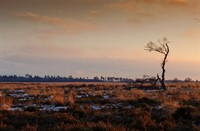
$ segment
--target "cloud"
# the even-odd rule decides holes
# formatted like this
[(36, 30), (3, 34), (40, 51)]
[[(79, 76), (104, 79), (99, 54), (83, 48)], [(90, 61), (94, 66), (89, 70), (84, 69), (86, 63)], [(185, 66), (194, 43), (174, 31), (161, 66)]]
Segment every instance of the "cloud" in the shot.
[(16, 16), (24, 17), (24, 18), (35, 21), (43, 23), (57, 25), (61, 26), (66, 24), (67, 21), (64, 20), (60, 18), (56, 17), (43, 16), (35, 13), (29, 12), (25, 12), (23, 13), (15, 13)]
[(146, 12), (137, 12), (139, 13), (135, 13), (132, 15), (133, 16), (128, 19), (128, 23), (141, 24), (139, 23), (143, 22), (144, 19), (152, 20), (156, 18), (156, 15), (152, 13)]
[(56, 35), (54, 34), (61, 34), (62, 32), (63, 31), (59, 31), (54, 29), (48, 29), (44, 30), (35, 30), (32, 32), (30, 33), (34, 35), (34, 34), (38, 34), (39, 36), (38, 35), (39, 40), (42, 40), (44, 42), (51, 40), (51, 38), (54, 38), (52, 37)]
[(128, 23), (130, 23), (133, 24), (131, 23), (137, 24), (141, 23), (141, 18), (137, 17), (133, 17), (128, 19)]
[(195, 0), (124, 0), (120, 1), (116, 1), (109, 3), (106, 5), (104, 6), (109, 9), (114, 9), (118, 10), (119, 9), (131, 12), (137, 10), (139, 6), (150, 5), (150, 4), (153, 5), (157, 4), (155, 5), (168, 6), (186, 6), (191, 4), (195, 2)]
[(137, 23), (135, 24), (141, 23), (144, 19), (147, 20), (151, 20), (155, 19), (157, 15), (161, 15), (163, 14), (159, 12), (160, 9), (163, 10), (163, 8), (169, 8), (167, 9), (174, 7), (172, 8), (181, 7), (179, 8), (191, 5), (192, 2), (188, 0), (122, 0), (120, 1), (113, 1), (105, 4), (104, 6), (104, 10), (111, 11), (117, 11), (121, 13), (123, 11), (124, 14), (128, 16), (128, 20), (127, 18), (128, 23)]
[(200, 22), (200, 18), (194, 18), (194, 19), (196, 22)]
[(102, 15), (100, 12), (100, 11), (95, 10), (91, 10), (89, 13), (88, 18), (93, 18), (98, 17)]
[(98, 1), (96, 0), (85, 0), (85, 2), (92, 3)]
[(149, 4), (158, 4), (167, 5), (182, 6), (188, 5), (189, 1), (190, 0), (140, 0), (143, 2)]
[(147, 4), (152, 4), (156, 1), (154, 0), (124, 0), (120, 1), (116, 1), (109, 3), (108, 4), (104, 6), (104, 10), (110, 11), (111, 10), (120, 11), (118, 12), (124, 11), (125, 15), (127, 15), (127, 19), (128, 23), (132, 23), (137, 24), (141, 23), (143, 20), (144, 19), (150, 19), (155, 18), (156, 15), (150, 10), (149, 11), (146, 7)]
[(166, 3), (170, 5), (179, 6), (185, 6), (189, 4), (188, 0), (166, 0)]
[(152, 17), (150, 18), (155, 17), (155, 14), (147, 12), (140, 12), (135, 14), (143, 17)]
[(136, 9), (136, 5), (135, 1), (125, 0), (123, 1), (117, 2), (113, 2), (106, 5), (105, 4), (105, 8), (110, 9), (116, 9), (116, 10), (120, 9), (130, 12), (130, 11), (134, 11)]
[(42, 57), (47, 58), (80, 58), (84, 57), (86, 53), (84, 49), (83, 51), (83, 48), (77, 46), (66, 44), (60, 44), (44, 43), (29, 43), (29, 44), (21, 46), (18, 50), (17, 52), (21, 52), (20, 54), (23, 56), (27, 56), (31, 57), (34, 56), (40, 58)]
[(24, 12), (22, 13), (15, 13), (15, 17), (16, 16), (26, 19), (24, 20), (27, 20), (44, 24), (52, 25), (58, 27), (56, 32), (63, 32), (69, 34), (75, 34), (80, 33), (86, 31), (95, 31), (99, 29), (97, 25), (87, 22), (75, 20), (76, 19), (66, 19), (57, 17), (47, 16), (46, 16), (31, 12)]
[(197, 29), (190, 29), (185, 32), (185, 36), (192, 37), (197, 36), (198, 32)]

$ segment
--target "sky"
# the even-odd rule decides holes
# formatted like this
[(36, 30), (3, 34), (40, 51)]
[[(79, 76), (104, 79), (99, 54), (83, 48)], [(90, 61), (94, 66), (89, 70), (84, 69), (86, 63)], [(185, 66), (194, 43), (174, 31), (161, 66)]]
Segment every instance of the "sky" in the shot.
[(144, 50), (146, 44), (151, 41), (156, 42), (166, 36), (169, 41), (170, 52), (166, 66), (166, 78), (169, 79), (177, 78), (182, 79), (189, 77), (195, 80), (200, 79), (200, 1), (198, 0), (0, 0), (0, 71), (2, 75), (22, 75), (29, 74), (42, 76), (47, 75), (73, 76), (80, 77), (109, 76), (134, 78), (141, 78), (144, 74), (152, 76), (156, 76), (157, 73), (161, 74), (161, 63), (164, 55), (155, 52), (148, 52)]

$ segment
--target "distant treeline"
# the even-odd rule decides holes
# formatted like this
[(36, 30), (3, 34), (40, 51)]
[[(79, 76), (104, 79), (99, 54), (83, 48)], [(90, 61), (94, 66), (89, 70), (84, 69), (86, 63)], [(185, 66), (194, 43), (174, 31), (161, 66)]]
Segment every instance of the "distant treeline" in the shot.
[[(38, 76), (34, 76), (27, 74), (25, 76), (9, 75), (0, 75), (0, 82), (116, 82), (135, 83), (143, 83), (147, 82), (148, 83), (156, 80), (156, 77), (151, 77), (147, 75), (144, 75), (143, 78), (139, 78), (133, 79), (129, 78), (115, 77), (109, 77), (99, 76), (101, 77), (96, 76), (92, 78), (84, 77), (79, 77), (67, 76), (69, 77), (53, 76), (45, 75), (44, 77)], [(175, 83), (180, 82), (189, 82), (193, 81), (192, 79), (188, 77), (189, 78), (185, 78), (185, 80), (180, 80), (177, 78), (172, 79), (174, 80), (166, 80), (166, 82), (171, 82)]]
[(129, 78), (123, 78), (119, 77), (121, 78), (113, 77), (105, 77), (101, 76), (101, 77), (96, 76), (93, 78), (78, 77), (68, 76), (69, 77), (53, 76), (45, 75), (44, 77), (38, 76), (34, 76), (27, 74), (25, 76), (9, 75), (10, 76), (6, 75), (0, 75), (0, 82), (134, 82), (134, 80)]

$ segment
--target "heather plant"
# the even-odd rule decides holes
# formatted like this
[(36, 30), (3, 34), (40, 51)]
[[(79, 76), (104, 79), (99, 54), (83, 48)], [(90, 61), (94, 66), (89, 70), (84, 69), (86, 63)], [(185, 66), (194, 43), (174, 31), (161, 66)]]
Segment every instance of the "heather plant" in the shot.
[[(163, 92), (159, 90), (151, 90), (148, 88), (140, 88), (133, 85), (104, 83), (100, 84), (91, 83), (86, 84), (78, 83), (23, 83), (25, 84), (18, 83), (12, 84), (6, 83), (8, 84), (0, 84), (1, 90), (3, 94), (0, 98), (1, 110), (3, 105), (10, 105), (10, 107), (0, 111), (0, 130), (40, 130), (38, 131), (47, 130), (120, 130), (171, 130), (198, 130), (200, 122), (199, 118), (200, 100), (200, 90), (198, 87), (194, 87), (197, 83), (190, 85), (187, 83), (166, 83), (167, 90)], [(18, 94), (16, 90), (23, 90), (23, 92)], [(22, 107), (21, 112), (15, 109), (19, 108)], [(46, 107), (52, 107), (48, 110), (45, 110)], [(58, 109), (66, 106), (66, 109)], [(144, 84), (143, 86), (148, 86), (148, 84)], [(15, 95), (20, 95), (16, 97)]]
[(13, 98), (11, 97), (7, 97), (4, 96), (0, 97), (0, 109), (3, 110), (7, 110), (11, 108), (9, 107), (11, 107), (13, 102)]

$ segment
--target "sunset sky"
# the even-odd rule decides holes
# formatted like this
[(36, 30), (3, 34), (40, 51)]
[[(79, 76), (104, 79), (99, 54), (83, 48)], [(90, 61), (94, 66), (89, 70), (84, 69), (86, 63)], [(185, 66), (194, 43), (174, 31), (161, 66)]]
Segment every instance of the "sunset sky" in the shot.
[(200, 0), (0, 0), (0, 28), (1, 32), (0, 51), (1, 56), (0, 63), (1, 75), (23, 75), (27, 73), (40, 76), (49, 75), (54, 75), (67, 76), (72, 75), (77, 77), (110, 76), (136, 78), (141, 77), (145, 74), (153, 76), (162, 71), (160, 67), (163, 55), (155, 52), (148, 52), (144, 50), (145, 45), (150, 41), (156, 42), (160, 38), (167, 37), (170, 42), (170, 52), (167, 65), (166, 79), (171, 79), (176, 78), (183, 79), (190, 76), (193, 80), (199, 79), (200, 70), (199, 72), (200, 64), (199, 66), (200, 43), (199, 39), (200, 35)]

